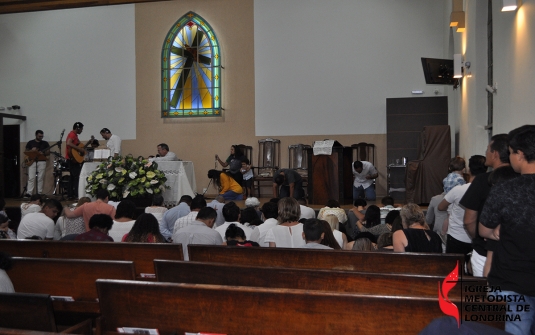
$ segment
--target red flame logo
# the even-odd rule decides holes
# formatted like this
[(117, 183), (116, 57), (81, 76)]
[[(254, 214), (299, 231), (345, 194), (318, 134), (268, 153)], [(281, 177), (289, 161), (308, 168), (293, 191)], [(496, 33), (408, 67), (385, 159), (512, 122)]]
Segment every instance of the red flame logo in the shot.
[(458, 260), (455, 267), (444, 280), (442, 284), (442, 290), (440, 286), (440, 282), (438, 282), (438, 295), (439, 305), (443, 313), (456, 319), (459, 327), (460, 327), (460, 323), (459, 312), (457, 306), (452, 302), (448, 299), (448, 294), (453, 287), (457, 284), (458, 278), (458, 273), (459, 263)]

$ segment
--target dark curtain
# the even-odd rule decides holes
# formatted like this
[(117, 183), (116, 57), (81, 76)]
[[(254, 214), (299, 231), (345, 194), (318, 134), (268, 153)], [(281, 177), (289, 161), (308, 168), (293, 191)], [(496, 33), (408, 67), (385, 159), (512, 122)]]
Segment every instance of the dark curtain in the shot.
[(420, 136), (418, 147), (418, 160), (408, 161), (406, 173), (406, 200), (417, 204), (424, 203), (428, 203), (432, 197), (443, 192), (443, 179), (448, 175), (448, 167), (451, 157), (451, 144), (450, 127), (446, 125), (438, 126), (425, 126)]

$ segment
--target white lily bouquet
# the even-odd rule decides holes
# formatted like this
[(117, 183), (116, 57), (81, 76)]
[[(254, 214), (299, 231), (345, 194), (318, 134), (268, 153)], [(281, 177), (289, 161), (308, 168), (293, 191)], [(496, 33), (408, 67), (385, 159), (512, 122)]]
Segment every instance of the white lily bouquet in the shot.
[(107, 189), (110, 194), (110, 200), (118, 201), (129, 196), (132, 197), (144, 197), (162, 193), (169, 186), (164, 186), (167, 179), (162, 171), (157, 170), (158, 166), (156, 162), (150, 162), (141, 156), (136, 159), (129, 155), (124, 158), (120, 157), (114, 158), (109, 156), (108, 160), (99, 165), (87, 178), (86, 192), (94, 196), (99, 189)]

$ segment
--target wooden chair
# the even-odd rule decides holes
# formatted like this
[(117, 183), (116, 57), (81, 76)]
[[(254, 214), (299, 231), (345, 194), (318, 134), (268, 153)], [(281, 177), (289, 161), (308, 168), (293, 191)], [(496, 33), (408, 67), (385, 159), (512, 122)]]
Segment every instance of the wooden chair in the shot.
[(260, 191), (261, 183), (271, 182), (274, 173), (280, 166), (280, 140), (271, 138), (258, 140), (259, 146), (258, 165), (255, 167), (257, 171), (254, 182), (254, 186), (257, 190), (258, 197), (260, 197)]
[(247, 159), (249, 160), (250, 164), (253, 164), (253, 150), (252, 146), (249, 146), (244, 144), (241, 144), (237, 145)]
[(371, 163), (375, 166), (375, 145), (371, 143), (361, 142), (356, 144), (352, 144), (351, 147), (353, 151), (353, 161), (367, 161)]

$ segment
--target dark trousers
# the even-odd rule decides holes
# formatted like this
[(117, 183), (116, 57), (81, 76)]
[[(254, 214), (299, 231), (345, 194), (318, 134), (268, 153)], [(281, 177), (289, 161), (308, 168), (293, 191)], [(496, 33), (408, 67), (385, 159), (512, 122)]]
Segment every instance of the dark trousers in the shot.
[(77, 198), (78, 196), (78, 189), (79, 179), (82, 167), (82, 164), (79, 163), (73, 160), (69, 160), (69, 174), (70, 172), (68, 191), (68, 197), (71, 198)]
[(280, 187), (279, 194), (279, 198), (289, 197), (292, 196), (297, 199), (305, 197), (305, 193), (302, 185), (302, 181), (299, 181), (294, 183), (294, 194), (290, 196), (290, 186), (288, 185), (281, 185)]

